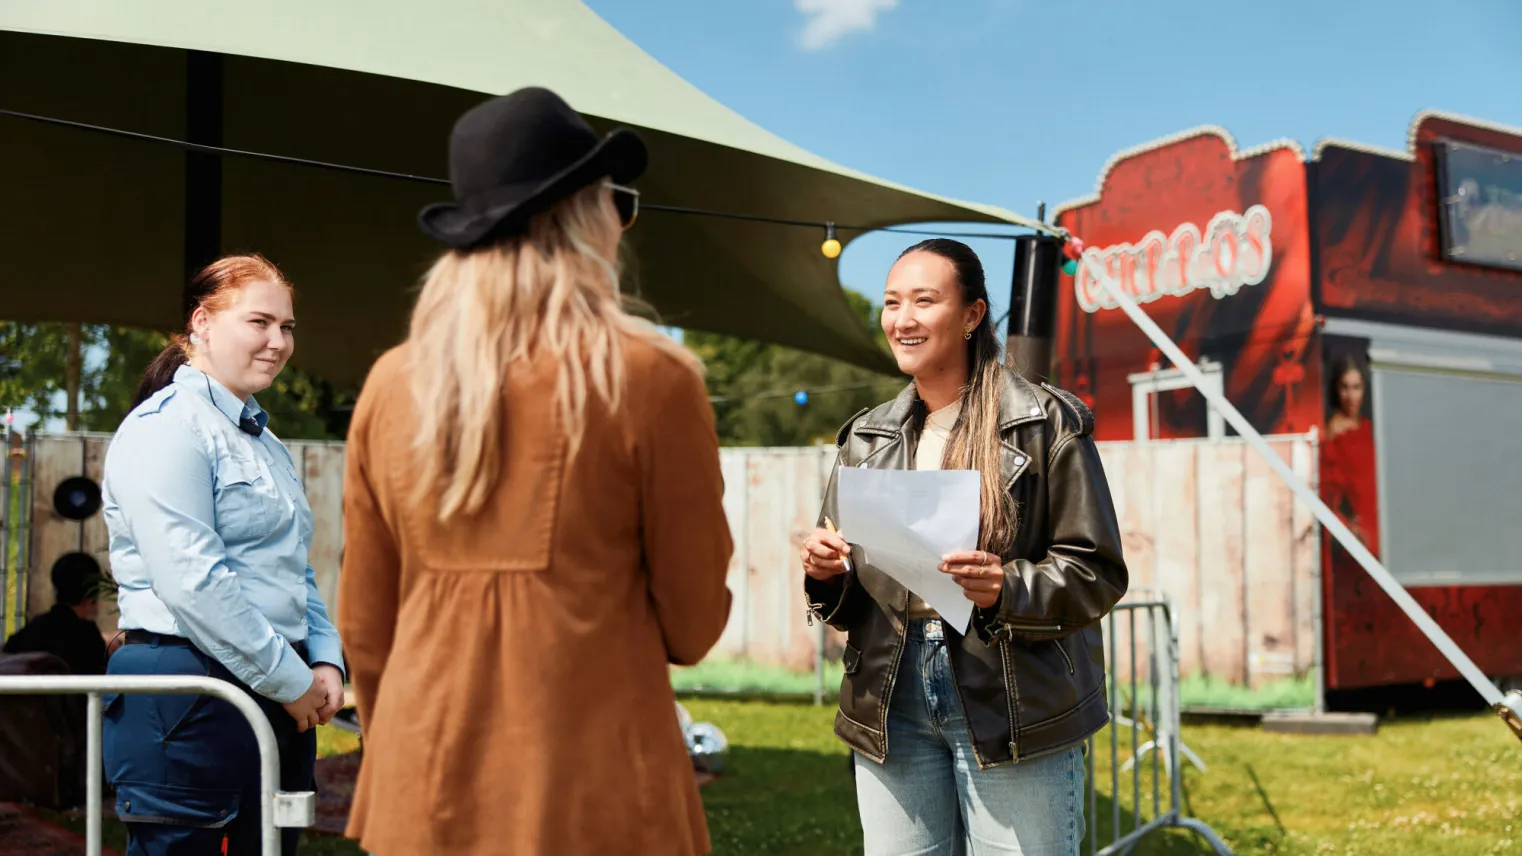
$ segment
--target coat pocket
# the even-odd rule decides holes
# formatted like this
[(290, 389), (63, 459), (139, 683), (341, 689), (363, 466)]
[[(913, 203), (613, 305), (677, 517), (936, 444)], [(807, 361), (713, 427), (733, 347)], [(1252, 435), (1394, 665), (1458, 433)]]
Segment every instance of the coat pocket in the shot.
[(147, 823), (196, 828), (221, 828), (236, 818), (239, 810), (240, 794), (237, 790), (212, 790), (171, 785), (122, 782), (116, 784), (116, 814), (125, 823)]
[(842, 660), (845, 675), (854, 675), (859, 671), (861, 663), (861, 652), (853, 646), (848, 643), (844, 649)]

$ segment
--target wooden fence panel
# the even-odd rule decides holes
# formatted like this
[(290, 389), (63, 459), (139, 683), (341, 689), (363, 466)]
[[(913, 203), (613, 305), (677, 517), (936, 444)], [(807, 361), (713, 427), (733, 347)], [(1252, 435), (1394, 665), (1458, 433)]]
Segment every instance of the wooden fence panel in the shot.
[[(1314, 666), (1319, 645), (1315, 635), (1319, 604), (1319, 529), (1310, 514), (1242, 441), (1232, 438), (1214, 443), (1196, 440), (1098, 444), (1121, 526), (1133, 597), (1160, 590), (1174, 602), (1181, 640), (1181, 671), (1186, 675), (1202, 672), (1254, 686), (1292, 672), (1302, 674)], [(713, 654), (799, 670), (811, 668), (819, 633), (806, 620), (797, 551), (814, 522), (834, 458), (834, 448), (778, 449), (722, 449), (726, 509), (735, 547), (727, 578), (734, 599), (730, 620)], [(53, 489), (65, 478), (82, 473), (98, 481), (109, 435), (39, 435), (34, 448), (29, 614), (49, 609), (53, 598), (47, 574), (58, 555), (83, 548), (108, 567), (107, 532), (99, 514), (82, 524), (60, 518), (52, 508)], [(288, 442), (314, 514), (311, 560), (321, 589), (333, 609), (342, 550), (343, 444)], [(1298, 474), (1314, 483), (1316, 454), (1312, 438), (1283, 436), (1269, 441)], [(827, 652), (838, 656), (843, 637), (833, 630), (825, 634)], [(1146, 633), (1138, 633), (1138, 665), (1147, 662)], [(102, 629), (114, 629), (115, 617), (102, 616)]]
[(732, 596), (730, 616), (713, 653), (727, 657), (740, 657), (745, 655), (750, 632), (749, 609), (750, 574), (749, 569), (749, 526), (745, 524), (749, 514), (749, 491), (748, 456), (741, 450), (724, 450), (721, 454), (721, 471), (724, 483), (724, 508), (732, 535), (733, 549), (727, 576), (727, 584)]
[(1202, 668), (1206, 674), (1236, 684), (1245, 683), (1247, 641), (1245, 636), (1246, 604), (1244, 581), (1244, 455), (1249, 450), (1242, 444), (1197, 445), (1201, 525), (1199, 531), (1199, 570), (1200, 626), (1204, 632)]
[(87, 456), (83, 439), (79, 434), (67, 435), (43, 435), (36, 438), (32, 451), (31, 545), (26, 615), (30, 617), (48, 611), (54, 605), (55, 597), (50, 575), (54, 564), (61, 556), (85, 549), (84, 532), (79, 522), (67, 519), (57, 513), (54, 506), (55, 489), (67, 478), (87, 474)]
[[(1255, 687), (1293, 675), (1295, 664), (1294, 618), (1293, 515), (1294, 498), (1287, 485), (1274, 475), (1267, 462), (1249, 449), (1245, 461), (1244, 513), (1246, 550), (1243, 612), (1247, 622), (1247, 682)], [(1280, 443), (1274, 450), (1286, 463), (1290, 463), (1292, 449)]]
[[(1319, 660), (1321, 646), (1318, 634), (1322, 604), (1321, 577), (1321, 531), (1310, 506), (1296, 499), (1293, 503), (1292, 526), (1293, 628), (1296, 674), (1304, 674), (1310, 671)], [(1293, 444), (1291, 459), (1293, 471), (1311, 486), (1317, 486), (1317, 454), (1315, 445), (1304, 441)]]
[(1200, 517), (1198, 464), (1195, 445), (1186, 443), (1159, 443), (1145, 453), (1152, 455), (1153, 472), (1157, 474), (1151, 485), (1155, 509), (1153, 538), (1157, 555), (1156, 587), (1171, 600), (1178, 625), (1181, 669), (1185, 674), (1198, 671), (1203, 661), (1203, 634), (1200, 621)]
[(330, 443), (293, 443), (287, 443), (313, 513), (314, 529), (308, 560), (313, 570), (318, 589), (327, 605), (330, 617), (337, 621), (337, 586), (343, 546), (342, 495), (345, 458), (343, 445)]

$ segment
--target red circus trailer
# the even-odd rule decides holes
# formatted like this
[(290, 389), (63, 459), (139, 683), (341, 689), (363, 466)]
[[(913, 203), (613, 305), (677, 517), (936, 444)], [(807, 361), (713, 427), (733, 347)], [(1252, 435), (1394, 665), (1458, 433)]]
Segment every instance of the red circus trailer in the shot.
[[(1059, 207), (1056, 220), (1086, 244), (1076, 275), (1063, 277), (1053, 347), (1053, 375), (1096, 409), (1098, 440), (1225, 438), (1231, 430), (1104, 293), (1104, 278), (1131, 294), (1259, 431), (1265, 434), (1318, 434), (1320, 495), (1483, 670), (1501, 679), (1522, 676), (1522, 500), (1522, 175), (1522, 131), (1428, 111), (1414, 118), (1406, 152), (1323, 140), (1310, 155), (1288, 140), (1244, 151), (1220, 128), (1199, 128), (1114, 156), (1102, 171), (1095, 196)], [(1322, 629), (1325, 688), (1345, 690), (1456, 678), (1458, 674), (1343, 549), (1322, 537)]]

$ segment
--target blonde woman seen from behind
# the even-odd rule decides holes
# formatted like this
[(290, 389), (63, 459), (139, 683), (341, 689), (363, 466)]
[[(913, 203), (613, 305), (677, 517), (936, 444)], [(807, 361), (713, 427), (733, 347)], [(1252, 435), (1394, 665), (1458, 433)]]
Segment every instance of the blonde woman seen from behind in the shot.
[(423, 230), (450, 246), (427, 275), (406, 342), (377, 361), (357, 402), (348, 440), (344, 519), (346, 547), (338, 601), (366, 747), (347, 833), (374, 854), (702, 854), (710, 850), (706, 822), (674, 709), (667, 665), (698, 662), (718, 639), (730, 610), (724, 581), (731, 549), (712, 413), (696, 358), (620, 306), (617, 254), (622, 232), (634, 219), (638, 196), (627, 185), (645, 169), (645, 146), (627, 130), (601, 139), (555, 94), (533, 87), (485, 102), (460, 118), (450, 142), (455, 203), (429, 207), (420, 217)]

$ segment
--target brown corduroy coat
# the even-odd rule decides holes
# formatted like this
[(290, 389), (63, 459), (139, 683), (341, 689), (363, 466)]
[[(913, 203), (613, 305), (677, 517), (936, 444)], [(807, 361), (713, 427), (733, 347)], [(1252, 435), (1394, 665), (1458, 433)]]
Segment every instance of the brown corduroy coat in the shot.
[(583, 443), (573, 459), (555, 413), (555, 366), (544, 360), (513, 366), (503, 400), (501, 477), (482, 512), (445, 525), (410, 499), (420, 471), (411, 454), (418, 418), (409, 387), (407, 345), (386, 353), (374, 366), (356, 405), (348, 440), (344, 494), (345, 552), (338, 594), (338, 617), (364, 736), (364, 754), (347, 833), (379, 856), (473, 854), (704, 854), (710, 846), (705, 817), (675, 713), (667, 663), (690, 664), (704, 657), (725, 626), (731, 598), (724, 582), (731, 551), (713, 416), (702, 379), (671, 356), (631, 337), (624, 340), (628, 382), (620, 409), (612, 413), (590, 394)]

